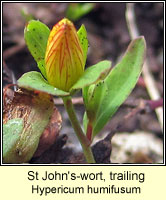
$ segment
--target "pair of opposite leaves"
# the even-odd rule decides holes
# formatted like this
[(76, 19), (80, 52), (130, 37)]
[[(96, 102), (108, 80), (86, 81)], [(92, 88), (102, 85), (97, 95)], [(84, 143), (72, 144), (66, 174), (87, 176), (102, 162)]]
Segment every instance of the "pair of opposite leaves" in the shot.
[[(75, 91), (81, 89), (83, 90), (83, 96), (86, 109), (86, 112), (84, 116), (84, 127), (86, 132), (88, 124), (90, 123), (92, 127), (92, 138), (102, 129), (107, 122), (113, 115), (121, 104), (123, 103), (130, 93), (135, 86), (136, 83), (141, 72), (144, 60), (145, 50), (145, 42), (144, 37), (139, 37), (132, 41), (129, 45), (127, 50), (125, 54), (119, 63), (111, 70), (111, 61), (102, 61), (92, 66), (87, 68), (84, 73), (72, 87), (71, 87), (69, 92), (63, 91), (50, 85), (43, 77), (44, 76), (46, 78), (45, 69), (45, 64), (44, 60), (48, 37), (50, 32), (47, 26), (41, 22), (32, 20), (25, 28), (25, 39), (28, 47), (32, 55), (36, 61), (40, 70), (42, 71), (43, 76), (37, 72), (29, 72), (23, 75), (18, 81), (18, 85), (21, 87), (34, 90), (38, 90), (46, 92), (50, 94), (59, 96), (63, 97), (71, 94)], [(87, 35), (85, 27), (82, 25), (78, 31), (78, 35), (84, 54), (84, 59), (86, 60), (88, 45)]]

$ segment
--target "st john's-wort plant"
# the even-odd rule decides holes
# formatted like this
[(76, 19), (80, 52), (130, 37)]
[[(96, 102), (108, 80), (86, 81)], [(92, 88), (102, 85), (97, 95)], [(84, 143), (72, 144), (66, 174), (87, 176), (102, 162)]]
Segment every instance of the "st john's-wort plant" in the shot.
[[(102, 129), (115, 113), (120, 105), (123, 103), (135, 86), (142, 69), (145, 53), (145, 41), (143, 36), (137, 38), (130, 43), (123, 57), (119, 63), (112, 68), (111, 67), (111, 62), (107, 60), (98, 63), (85, 69), (88, 47), (87, 33), (84, 25), (83, 24), (77, 32), (72, 22), (66, 18), (64, 18), (55, 25), (51, 31), (47, 26), (39, 21), (32, 20), (26, 25), (24, 33), (25, 40), (29, 50), (37, 63), (41, 73), (33, 71), (24, 74), (18, 81), (18, 86), (30, 90), (41, 91), (54, 96), (58, 96), (62, 98), (71, 123), (80, 142), (87, 162), (90, 163), (96, 163), (91, 149), (91, 144), (94, 138)], [(72, 102), (71, 96), (81, 89), (85, 107), (85, 112), (83, 120), (84, 130), (81, 127), (76, 115)]]

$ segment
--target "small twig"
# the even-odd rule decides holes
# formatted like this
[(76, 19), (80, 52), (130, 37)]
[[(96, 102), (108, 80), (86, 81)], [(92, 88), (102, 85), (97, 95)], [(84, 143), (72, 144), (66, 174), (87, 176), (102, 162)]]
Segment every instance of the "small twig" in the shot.
[[(109, 151), (107, 151), (106, 156), (104, 159), (106, 163), (110, 162), (111, 144), (110, 142), (115, 133), (119, 131), (126, 123), (128, 121), (130, 121), (130, 119), (139, 114), (144, 114), (152, 112), (155, 109), (163, 105), (163, 100), (161, 99), (158, 101), (144, 100), (140, 100), (138, 106), (131, 110), (128, 114), (124, 116), (124, 119), (117, 124), (114, 128), (112, 128), (111, 132), (102, 140), (101, 140), (94, 145), (93, 148), (93, 149), (97, 146), (109, 146)], [(96, 154), (95, 156), (97, 156)]]
[[(132, 99), (128, 98), (121, 106), (121, 107), (136, 108), (140, 103), (140, 101), (144, 101), (146, 104), (150, 104), (147, 106), (151, 107), (152, 112), (155, 109), (163, 106), (163, 100), (162, 98), (158, 100), (150, 100), (136, 99)], [(83, 105), (83, 98), (81, 97), (75, 97), (73, 98), (72, 99), (72, 103), (75, 105)], [(61, 98), (57, 98), (53, 100), (55, 101), (54, 102), (56, 106), (63, 106), (64, 104)]]
[[(75, 105), (83, 105), (83, 98), (81, 97), (74, 97), (76, 98), (72, 98), (72, 103)], [(58, 98), (54, 99), (55, 106), (56, 105), (61, 105), (59, 106), (64, 105), (63, 100), (61, 98)]]
[[(139, 99), (134, 100), (132, 99), (127, 99), (122, 105), (122, 106), (127, 107), (135, 108), (138, 104)], [(83, 98), (81, 97), (73, 97), (72, 99), (72, 103), (75, 105), (84, 105)], [(64, 104), (61, 98), (55, 98), (54, 101), (55, 105), (58, 106), (63, 106)]]
[[(161, 98), (160, 95), (160, 94), (156, 86), (155, 81), (150, 71), (148, 59), (147, 58), (144, 64), (143, 70), (142, 72), (143, 76), (146, 86), (147, 90), (149, 95), (152, 100), (159, 100)], [(126, 19), (130, 35), (131, 39), (134, 39), (139, 36), (139, 32), (137, 26), (136, 27), (136, 22), (134, 10), (134, 3), (127, 3), (126, 15)], [(160, 107), (156, 109), (155, 110), (156, 114), (162, 130), (163, 128), (163, 109), (164, 108)]]

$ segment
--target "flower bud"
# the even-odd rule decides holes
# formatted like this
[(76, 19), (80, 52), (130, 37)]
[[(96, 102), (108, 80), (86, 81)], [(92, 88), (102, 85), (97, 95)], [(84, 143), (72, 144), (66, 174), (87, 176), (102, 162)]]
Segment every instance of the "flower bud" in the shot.
[(83, 73), (85, 64), (83, 52), (76, 30), (72, 22), (65, 18), (64, 18), (53, 27), (52, 31), (51, 31), (48, 39), (46, 52), (45, 57), (46, 71), (47, 79), (50, 85), (52, 85), (57, 88), (68, 92), (73, 85), (80, 77)]

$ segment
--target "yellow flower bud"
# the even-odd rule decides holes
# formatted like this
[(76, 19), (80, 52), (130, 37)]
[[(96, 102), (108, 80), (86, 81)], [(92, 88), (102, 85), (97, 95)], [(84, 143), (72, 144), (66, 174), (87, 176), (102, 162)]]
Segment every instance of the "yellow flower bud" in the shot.
[(65, 91), (69, 91), (69, 90), (73, 85), (80, 77), (83, 73), (85, 64), (83, 52), (77, 33), (77, 32), (72, 22), (65, 18), (64, 18), (54, 26), (50, 33), (47, 44), (46, 52), (45, 57), (46, 71), (47, 79), (50, 85), (52, 85), (57, 88)]

